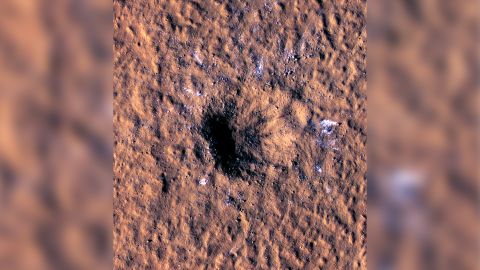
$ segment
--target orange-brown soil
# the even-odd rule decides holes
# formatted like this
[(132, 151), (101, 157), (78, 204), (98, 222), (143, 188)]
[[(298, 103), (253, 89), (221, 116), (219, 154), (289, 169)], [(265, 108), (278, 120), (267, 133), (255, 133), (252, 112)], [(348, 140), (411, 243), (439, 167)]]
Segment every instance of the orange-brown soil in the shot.
[(114, 269), (366, 269), (366, 1), (277, 1), (114, 1)]

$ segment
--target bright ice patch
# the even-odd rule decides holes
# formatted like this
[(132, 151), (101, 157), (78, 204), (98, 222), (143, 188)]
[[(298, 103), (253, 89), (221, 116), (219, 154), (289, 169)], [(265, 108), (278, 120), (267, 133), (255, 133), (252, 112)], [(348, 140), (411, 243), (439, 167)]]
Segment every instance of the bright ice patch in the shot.
[(335, 127), (339, 125), (340, 124), (336, 122), (328, 119), (323, 119), (325, 120), (321, 120), (319, 124), (315, 126), (316, 131), (319, 136), (318, 138), (318, 142), (321, 147), (329, 149), (338, 150), (335, 146), (337, 140), (335, 132)]
[(207, 184), (208, 183), (208, 179), (206, 178), (201, 178), (198, 183), (203, 186)]
[(202, 59), (201, 59), (196, 51), (193, 52), (193, 57), (196, 63), (200, 65), (200, 66), (204, 64), (203, 63)]
[(260, 59), (256, 61), (256, 63), (255, 74), (260, 77), (262, 75), (264, 66), (263, 65), (263, 60), (261, 57)]
[(328, 184), (326, 185), (325, 186), (325, 192), (328, 194), (330, 194), (332, 190), (331, 189)]
[(315, 168), (316, 172), (321, 173), (322, 173), (322, 169), (321, 165), (315, 165)]
[(320, 125), (322, 129), (321, 133), (324, 134), (329, 135), (333, 133), (333, 128), (338, 125), (338, 123), (334, 121), (327, 119), (325, 119), (320, 122)]

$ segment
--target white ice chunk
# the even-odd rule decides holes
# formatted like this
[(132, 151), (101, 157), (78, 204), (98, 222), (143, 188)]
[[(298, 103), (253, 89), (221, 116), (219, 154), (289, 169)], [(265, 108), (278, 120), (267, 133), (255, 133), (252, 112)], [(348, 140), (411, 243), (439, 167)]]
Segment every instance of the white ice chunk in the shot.
[(207, 184), (208, 183), (208, 179), (206, 178), (201, 178), (198, 183), (203, 186)]
[(202, 60), (197, 52), (198, 51), (194, 51), (193, 53), (193, 57), (196, 63), (201, 66), (202, 64), (203, 66), (203, 62)]
[(333, 130), (334, 127), (338, 125), (338, 123), (334, 121), (327, 119), (325, 119), (320, 122), (321, 129), (322, 127), (321, 133), (324, 134), (328, 135), (332, 134)]
[(260, 77), (262, 75), (264, 66), (263, 65), (263, 60), (261, 57), (260, 59), (256, 61), (256, 63), (255, 74)]
[(325, 186), (325, 192), (328, 194), (330, 194), (332, 190), (331, 189), (329, 185), (327, 183)]

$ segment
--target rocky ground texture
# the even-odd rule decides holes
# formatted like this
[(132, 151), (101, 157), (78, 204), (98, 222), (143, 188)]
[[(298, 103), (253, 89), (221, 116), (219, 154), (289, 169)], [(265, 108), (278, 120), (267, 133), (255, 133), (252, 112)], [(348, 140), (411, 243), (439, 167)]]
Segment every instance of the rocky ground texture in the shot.
[(114, 269), (366, 269), (366, 1), (191, 1), (114, 1)]

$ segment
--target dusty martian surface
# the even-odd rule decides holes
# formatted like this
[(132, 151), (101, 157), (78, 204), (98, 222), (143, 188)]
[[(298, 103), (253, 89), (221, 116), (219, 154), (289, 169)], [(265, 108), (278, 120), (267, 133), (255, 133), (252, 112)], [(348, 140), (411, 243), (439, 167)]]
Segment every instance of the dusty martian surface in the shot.
[(115, 0), (114, 5), (114, 226), (114, 269), (366, 269), (366, 23), (366, 1), (279, 1), (269, 0), (247, 1), (141, 1)]

